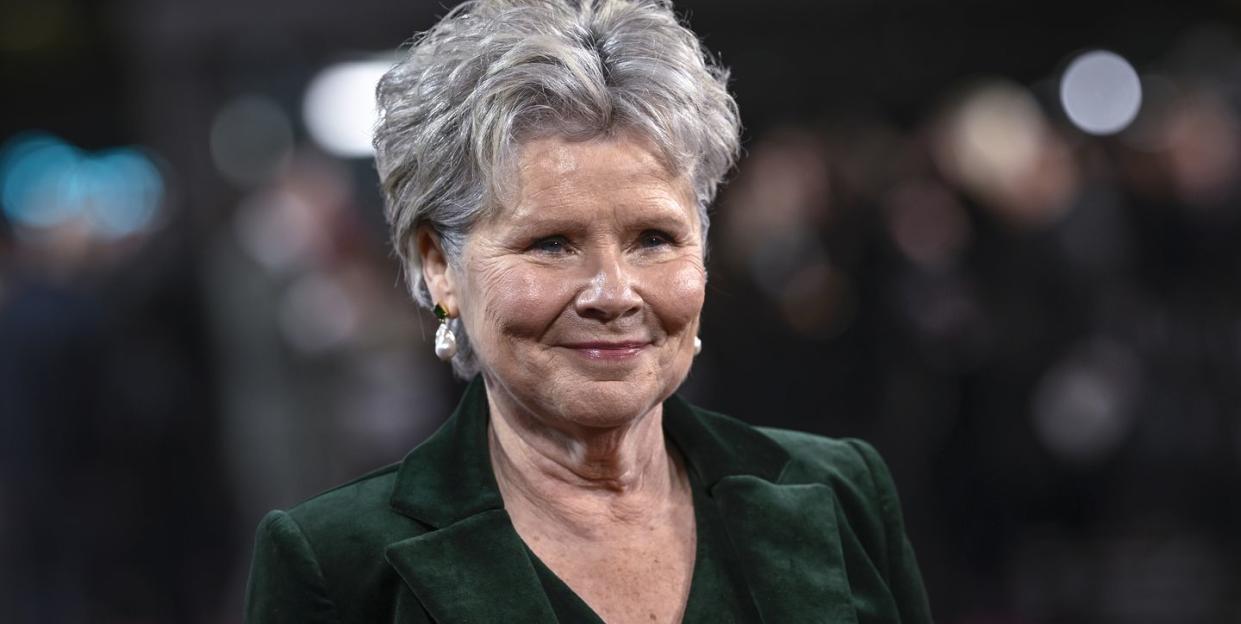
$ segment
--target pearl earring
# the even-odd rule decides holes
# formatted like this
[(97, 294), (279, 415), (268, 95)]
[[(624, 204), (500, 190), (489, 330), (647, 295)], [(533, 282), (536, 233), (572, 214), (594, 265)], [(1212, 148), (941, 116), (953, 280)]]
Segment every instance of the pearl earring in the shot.
[(436, 304), (434, 310), (435, 315), (440, 323), (436, 333), (434, 350), (438, 358), (444, 361), (449, 361), (456, 354), (458, 349), (455, 335), (449, 327), (449, 318), (447, 313), (441, 305)]
[(701, 353), (702, 349), (702, 341), (697, 335), (694, 339), (694, 354), (695, 356)]

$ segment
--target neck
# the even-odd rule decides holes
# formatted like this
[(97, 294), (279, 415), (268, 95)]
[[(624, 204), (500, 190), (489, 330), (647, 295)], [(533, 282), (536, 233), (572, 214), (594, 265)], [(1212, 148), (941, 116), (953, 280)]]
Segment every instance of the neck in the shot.
[(688, 490), (688, 479), (682, 466), (670, 456), (662, 431), (662, 405), (657, 404), (645, 414), (625, 424), (608, 428), (586, 427), (569, 422), (549, 422), (497, 398), (488, 387), (491, 416), (488, 436), (491, 460), (506, 507), (520, 506), (528, 513), (583, 535), (601, 526), (621, 524), (641, 526), (658, 520), (670, 507), (677, 495)]

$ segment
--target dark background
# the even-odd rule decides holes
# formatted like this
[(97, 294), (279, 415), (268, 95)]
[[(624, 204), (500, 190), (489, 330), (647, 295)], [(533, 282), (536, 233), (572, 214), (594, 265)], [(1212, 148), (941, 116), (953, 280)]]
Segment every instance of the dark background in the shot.
[[(746, 155), (714, 210), (702, 352), (684, 392), (698, 402), (758, 424), (870, 439), (892, 466), (938, 621), (949, 623), (1241, 622), (1241, 464), (1241, 67), (1241, 2), (785, 1), (681, 1), (679, 10), (728, 67), (744, 119)], [(302, 120), (302, 96), (312, 78), (329, 64), (387, 54), (446, 10), (439, 3), (377, 1), (2, 0), (0, 7), (1, 160), (35, 132), (49, 133), (89, 154), (129, 145), (155, 162), (164, 184), (154, 221), (123, 236), (103, 236), (78, 222), (35, 227), (0, 216), (0, 620), (8, 622), (238, 622), (253, 530), (262, 514), (400, 457), (448, 415), (460, 387), (431, 353), (432, 320), (406, 300), (385, 236), (372, 163), (334, 157), (317, 147)], [(1119, 135), (1095, 137), (1073, 127), (1060, 105), (1057, 81), (1074, 55), (1098, 47), (1123, 55), (1142, 75), (1143, 105), (1136, 121)], [(233, 151), (212, 148), (222, 111), (255, 102), (278, 122), (244, 136)]]

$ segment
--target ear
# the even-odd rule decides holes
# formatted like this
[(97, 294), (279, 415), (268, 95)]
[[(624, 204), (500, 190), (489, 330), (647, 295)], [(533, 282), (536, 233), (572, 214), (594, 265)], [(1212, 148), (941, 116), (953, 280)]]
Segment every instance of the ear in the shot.
[(453, 273), (438, 236), (431, 227), (424, 225), (419, 227), (416, 233), (416, 247), (424, 280), (435, 304), (441, 305), (450, 317), (456, 317), (459, 311)]

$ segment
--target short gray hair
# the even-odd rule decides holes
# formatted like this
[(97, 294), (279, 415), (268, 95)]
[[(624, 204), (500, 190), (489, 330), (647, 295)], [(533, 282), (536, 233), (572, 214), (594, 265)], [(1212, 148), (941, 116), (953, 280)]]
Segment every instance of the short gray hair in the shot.
[[(559, 136), (578, 141), (630, 131), (652, 142), (665, 165), (690, 179), (698, 205), (704, 243), (709, 222), (707, 208), (739, 152), (739, 119), (736, 104), (726, 89), (728, 71), (712, 59), (693, 32), (679, 22), (667, 0), (476, 0), (461, 4), (410, 43), (407, 55), (381, 79), (377, 91), (379, 118), (374, 137), (377, 166), (393, 242), (414, 299), (425, 308), (434, 305), (422, 275), (415, 241), (417, 229), (425, 224), (434, 230), (450, 263), (456, 265), (472, 225), (496, 203), (506, 169), (521, 142), (542, 136)], [(453, 322), (460, 349), (453, 362), (456, 374), (468, 378), (479, 368), (460, 322)]]

